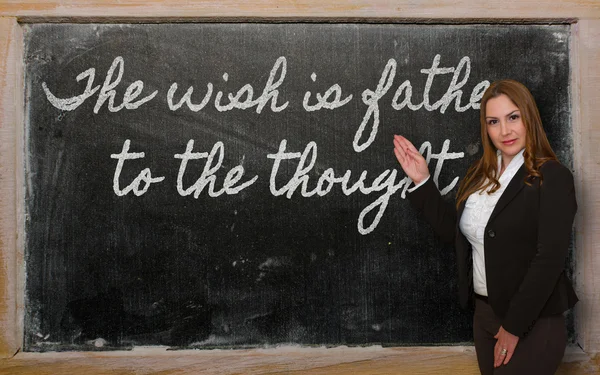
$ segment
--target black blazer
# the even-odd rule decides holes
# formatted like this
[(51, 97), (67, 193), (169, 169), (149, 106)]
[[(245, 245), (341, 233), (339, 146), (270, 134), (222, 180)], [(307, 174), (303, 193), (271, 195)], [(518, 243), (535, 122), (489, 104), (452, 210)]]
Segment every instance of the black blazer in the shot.
[[(565, 271), (565, 261), (567, 256), (575, 213), (577, 208), (572, 172), (556, 161), (548, 161), (541, 167), (542, 183), (537, 179), (533, 179), (530, 186), (524, 183), (527, 171), (524, 165), (517, 172), (499, 199), (486, 226), (484, 241), (486, 280), (489, 302), (494, 312), (502, 321), (502, 325), (505, 330), (520, 337), (526, 336), (538, 317), (561, 313), (572, 307), (578, 300)], [(473, 295), (472, 252), (471, 245), (459, 229), (458, 224), (465, 205), (463, 201), (457, 212), (453, 203), (443, 200), (431, 178), (426, 183), (408, 195), (409, 200), (426, 218), (443, 240), (450, 242), (454, 241), (457, 257), (460, 302), (463, 308), (468, 307)]]

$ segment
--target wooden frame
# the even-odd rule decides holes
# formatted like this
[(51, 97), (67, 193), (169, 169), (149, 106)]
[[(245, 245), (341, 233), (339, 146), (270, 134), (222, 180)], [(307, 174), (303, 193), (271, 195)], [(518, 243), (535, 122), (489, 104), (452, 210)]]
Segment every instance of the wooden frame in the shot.
[[(571, 348), (565, 364), (561, 368), (561, 373), (600, 371), (600, 308), (600, 276), (592, 271), (600, 268), (600, 165), (600, 47), (600, 4), (593, 0), (520, 0), (484, 3), (477, 0), (435, 0), (412, 1), (354, 0), (345, 2), (308, 0), (292, 1), (242, 0), (207, 0), (196, 3), (184, 0), (110, 1), (90, 0), (4, 1), (0, 5), (0, 357), (11, 358), (20, 350), (23, 337), (24, 274), (23, 247), (23, 143), (24, 121), (23, 62), (21, 22), (176, 22), (234, 20), (293, 20), (312, 21), (337, 20), (375, 22), (379, 21), (437, 23), (486, 22), (572, 22), (574, 26), (571, 50), (574, 165), (579, 209), (575, 224), (575, 282), (580, 301), (575, 308), (577, 343), (583, 351)], [(64, 373), (78, 366), (87, 373), (147, 373), (161, 370), (165, 373), (197, 373), (202, 370), (223, 373), (348, 373), (478, 373), (473, 347), (411, 348), (349, 348), (317, 349), (288, 347), (264, 350), (167, 353), (159, 348), (123, 353), (20, 354), (9, 360), (0, 360), (0, 374), (5, 368), (11, 373)]]

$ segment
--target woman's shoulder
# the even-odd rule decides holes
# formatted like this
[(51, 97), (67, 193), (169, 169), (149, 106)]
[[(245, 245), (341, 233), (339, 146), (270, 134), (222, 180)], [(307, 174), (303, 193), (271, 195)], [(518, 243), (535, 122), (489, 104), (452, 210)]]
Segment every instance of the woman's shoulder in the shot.
[(561, 183), (559, 182), (572, 183), (573, 181), (573, 175), (570, 169), (565, 166), (556, 160), (549, 160), (542, 164), (539, 170), (543, 180), (543, 183)]

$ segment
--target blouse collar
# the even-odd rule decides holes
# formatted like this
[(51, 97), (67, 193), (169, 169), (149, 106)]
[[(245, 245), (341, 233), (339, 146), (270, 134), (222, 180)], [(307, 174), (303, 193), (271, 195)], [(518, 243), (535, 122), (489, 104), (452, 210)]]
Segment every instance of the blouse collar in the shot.
[[(506, 168), (503, 174), (506, 174), (506, 172), (510, 172), (518, 170), (524, 163), (524, 156), (523, 156), (525, 149), (522, 149), (518, 154), (514, 156), (509, 164)], [(502, 155), (500, 150), (497, 150), (497, 169), (498, 173), (500, 173), (502, 160)]]

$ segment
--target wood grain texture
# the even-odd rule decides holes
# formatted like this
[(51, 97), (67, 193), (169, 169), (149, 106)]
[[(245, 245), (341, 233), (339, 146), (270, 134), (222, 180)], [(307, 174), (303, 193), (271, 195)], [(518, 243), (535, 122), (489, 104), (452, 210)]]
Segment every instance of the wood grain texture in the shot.
[[(47, 375), (76, 373), (80, 374), (143, 375), (148, 374), (173, 375), (218, 374), (222, 375), (237, 374), (251, 375), (264, 374), (324, 375), (343, 374), (409, 374), (413, 375), (428, 374), (456, 374), (467, 375), (479, 373), (473, 347), (442, 347), (384, 348), (378, 347), (356, 348), (339, 347), (335, 348), (309, 348), (283, 347), (274, 349), (256, 350), (229, 350), (168, 352), (158, 349), (143, 349), (132, 352), (76, 353), (58, 354), (54, 353), (38, 354), (28, 353), (20, 354), (13, 359), (0, 361), (0, 374), (23, 375), (28, 374)], [(568, 352), (566, 362), (562, 364), (557, 374), (597, 374), (600, 370), (598, 358)]]
[[(486, 4), (475, 0), (439, 0), (413, 1), (355, 0), (342, 3), (311, 0), (297, 1), (256, 1), (211, 0), (195, 3), (185, 0), (113, 1), (26, 1), (4, 0), (0, 2), (0, 56), (0, 356), (9, 357), (19, 349), (22, 335), (22, 293), (17, 292), (23, 276), (19, 272), (22, 254), (17, 236), (20, 211), (17, 204), (22, 198), (17, 187), (20, 180), (16, 166), (21, 164), (18, 138), (21, 133), (23, 88), (18, 63), (21, 59), (20, 30), (16, 19), (58, 21), (67, 19), (116, 21), (123, 19), (179, 20), (228, 18), (305, 19), (378, 19), (430, 21), (456, 19), (463, 21), (493, 19), (527, 20), (531, 19), (569, 20), (580, 19), (576, 27), (577, 47), (574, 51), (573, 70), (575, 83), (573, 92), (575, 160), (574, 166), (580, 206), (576, 221), (576, 262), (575, 277), (581, 301), (576, 310), (578, 342), (588, 354), (600, 351), (600, 272), (600, 237), (600, 104), (600, 2), (596, 0), (510, 0)], [(217, 374), (348, 374), (398, 374), (449, 373), (478, 374), (474, 353), (470, 347), (450, 348), (405, 348), (381, 349), (373, 353), (369, 348), (316, 350), (306, 349), (301, 353), (282, 354), (276, 350), (189, 352), (162, 353), (150, 352), (20, 354), (9, 360), (0, 360), (0, 374)], [(558, 374), (600, 374), (600, 355), (591, 355), (585, 358), (563, 364)]]
[(489, 2), (481, 2), (470, 0), (434, 0), (420, 1), (403, 0), (391, 2), (387, 0), (355, 0), (342, 2), (311, 0), (286, 0), (282, 1), (264, 0), (241, 1), (233, 0), (211, 0), (195, 2), (184, 0), (165, 1), (161, 0), (146, 1), (134, 0), (124, 1), (78, 0), (21, 1), (13, 0), (5, 0), (0, 6), (0, 15), (10, 16), (43, 18), (52, 17), (107, 19), (111, 17), (124, 18), (172, 18), (176, 19), (228, 17), (241, 18), (354, 18), (374, 18), (393, 19), (417, 18), (422, 20), (441, 18), (484, 19), (522, 19), (533, 18), (540, 19), (596, 18), (600, 17), (600, 4), (595, 0), (512, 0)]
[(0, 217), (0, 358), (14, 355), (20, 346), (22, 334), (22, 325), (18, 325), (19, 313), (19, 294), (17, 290), (21, 279), (17, 271), (17, 264), (22, 262), (22, 247), (17, 246), (17, 187), (16, 158), (18, 145), (16, 141), (17, 129), (21, 127), (22, 121), (23, 106), (22, 102), (23, 92), (22, 73), (17, 62), (21, 56), (20, 29), (15, 18), (0, 17), (0, 56), (4, 57), (0, 61)]
[(579, 104), (574, 133), (574, 159), (578, 190), (579, 212), (576, 221), (576, 269), (577, 291), (581, 301), (576, 311), (577, 330), (580, 344), (585, 351), (600, 352), (600, 272), (600, 209), (600, 159), (600, 105), (600, 70), (597, 65), (600, 60), (600, 20), (583, 20), (577, 25), (578, 43), (576, 47), (579, 63), (578, 75), (579, 83), (575, 88), (575, 96)]

